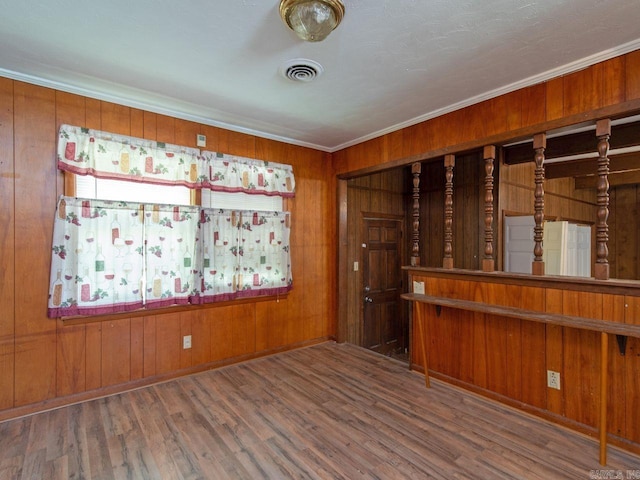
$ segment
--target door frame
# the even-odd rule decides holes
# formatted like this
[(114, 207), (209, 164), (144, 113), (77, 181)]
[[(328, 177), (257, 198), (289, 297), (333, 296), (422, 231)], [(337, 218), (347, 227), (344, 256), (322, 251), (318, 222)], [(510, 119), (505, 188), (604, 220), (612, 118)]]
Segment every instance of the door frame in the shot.
[[(406, 217), (402, 215), (389, 214), (377, 212), (361, 212), (359, 220), (359, 226), (360, 238), (364, 243), (365, 235), (365, 228), (366, 220), (390, 220), (398, 222), (400, 230), (400, 236), (398, 240), (398, 249), (400, 261), (400, 270), (404, 263), (406, 251), (405, 238)], [(359, 320), (358, 322), (360, 346), (362, 346), (364, 335), (364, 291), (363, 276), (364, 268), (360, 268), (356, 284), (360, 294), (357, 298), (359, 298)], [(398, 297), (398, 310), (400, 313), (400, 320), (403, 324), (408, 321), (408, 316), (405, 308), (402, 308), (404, 302)], [(364, 251), (366, 247), (362, 246), (358, 258), (359, 264), (364, 266)], [(409, 349), (410, 345), (410, 331), (407, 331), (406, 337), (404, 338), (405, 348)], [(404, 273), (401, 270), (400, 275), (402, 279), (401, 289), (406, 289), (406, 281)]]

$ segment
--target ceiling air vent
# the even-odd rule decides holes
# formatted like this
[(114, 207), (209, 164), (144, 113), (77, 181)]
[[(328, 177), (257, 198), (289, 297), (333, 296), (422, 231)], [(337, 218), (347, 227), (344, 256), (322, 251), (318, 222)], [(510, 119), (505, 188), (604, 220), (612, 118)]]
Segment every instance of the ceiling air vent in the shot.
[(309, 82), (320, 76), (323, 72), (323, 67), (318, 63), (314, 61), (306, 59), (294, 59), (288, 61), (283, 64), (280, 70), (283, 76), (293, 81), (300, 82)]

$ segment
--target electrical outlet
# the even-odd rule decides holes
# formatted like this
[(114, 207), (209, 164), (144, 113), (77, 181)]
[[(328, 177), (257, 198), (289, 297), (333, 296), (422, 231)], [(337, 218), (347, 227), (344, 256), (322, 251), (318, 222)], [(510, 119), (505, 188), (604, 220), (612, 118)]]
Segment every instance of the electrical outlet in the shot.
[(547, 372), (547, 384), (549, 388), (551, 388), (559, 390), (561, 389), (560, 382), (560, 374), (561, 373), (549, 370)]
[(192, 336), (190, 335), (186, 335), (184, 336), (183, 337), (183, 349), (190, 349), (192, 346)]

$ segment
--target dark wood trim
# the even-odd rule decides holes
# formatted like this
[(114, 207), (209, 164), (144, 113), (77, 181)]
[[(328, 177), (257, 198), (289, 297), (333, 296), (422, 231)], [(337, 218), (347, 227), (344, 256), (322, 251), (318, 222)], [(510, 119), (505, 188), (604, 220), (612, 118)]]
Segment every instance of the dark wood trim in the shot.
[[(570, 134), (549, 138), (547, 147), (546, 158), (550, 159), (575, 155), (590, 154), (595, 152), (596, 141), (594, 137), (595, 123), (594, 128), (588, 131)], [(638, 145), (640, 134), (640, 121), (631, 123), (613, 126), (611, 130), (611, 148), (616, 149), (629, 147)], [(532, 160), (530, 154), (532, 142), (526, 142), (516, 145), (510, 146), (505, 148), (504, 157), (504, 162), (509, 165), (521, 163), (527, 163)]]
[(609, 183), (608, 179), (609, 171), (609, 162), (608, 153), (610, 145), (611, 127), (611, 123), (610, 118), (598, 121), (596, 129), (598, 157), (597, 205), (596, 238), (596, 259), (594, 271), (595, 278), (602, 280), (607, 280), (610, 276), (610, 267), (608, 257), (608, 248), (609, 232), (607, 220), (609, 215)]
[(348, 300), (347, 295), (341, 293), (348, 291), (348, 275), (349, 271), (348, 250), (348, 182), (345, 180), (337, 179), (337, 219), (338, 223), (337, 228), (338, 237), (337, 254), (337, 279), (335, 287), (338, 306), (337, 315), (338, 320), (337, 331), (337, 338), (339, 342), (345, 342), (348, 338), (348, 321), (347, 317), (348, 307)]
[(633, 115), (640, 112), (640, 98), (582, 113), (576, 114), (493, 135), (476, 139), (469, 141), (404, 157), (364, 168), (338, 174), (338, 179), (348, 179), (379, 172), (397, 167), (406, 166), (413, 163), (442, 157), (447, 154), (459, 154), (469, 151), (480, 149), (489, 144), (501, 146), (507, 143), (528, 139), (541, 132), (567, 127), (589, 121), (595, 121), (602, 118), (618, 118)]
[(533, 147), (535, 151), (534, 159), (535, 161), (535, 179), (534, 202), (534, 217), (535, 221), (534, 232), (534, 260), (532, 266), (532, 273), (535, 275), (544, 275), (545, 269), (545, 265), (543, 259), (543, 246), (542, 248), (543, 236), (544, 208), (544, 182), (545, 174), (544, 167), (546, 144), (546, 134), (541, 133), (534, 136)]

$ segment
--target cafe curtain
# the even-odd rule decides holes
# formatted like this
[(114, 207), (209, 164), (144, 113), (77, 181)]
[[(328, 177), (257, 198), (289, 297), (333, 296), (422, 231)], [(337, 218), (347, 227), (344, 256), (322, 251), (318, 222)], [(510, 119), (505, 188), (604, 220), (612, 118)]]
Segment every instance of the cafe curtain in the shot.
[(48, 307), (48, 316), (52, 318), (82, 315), (98, 315), (189, 304), (199, 304), (262, 295), (284, 294), (292, 288), (290, 252), (290, 214), (286, 212), (267, 212), (206, 209), (195, 206), (177, 206), (83, 199), (63, 196), (58, 201), (54, 225)]
[(205, 303), (253, 296), (283, 294), (291, 290), (292, 282), (290, 252), (290, 212), (267, 212), (202, 209), (199, 250), (202, 259), (200, 272), (201, 284), (198, 298), (192, 298), (193, 303)]
[[(260, 295), (274, 295), (290, 291), (292, 284), (289, 243), (290, 214), (286, 212), (223, 210), (181, 205), (168, 205), (89, 199), (61, 196), (58, 202), (55, 215), (48, 308), (48, 317), (106, 314), (192, 303), (197, 304)], [(156, 142), (63, 124), (59, 130), (57, 161), (59, 169), (81, 175), (154, 184), (181, 185), (191, 188), (207, 188), (218, 191), (294, 197), (295, 181), (291, 166)]]

